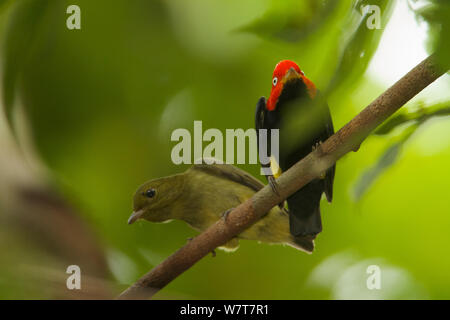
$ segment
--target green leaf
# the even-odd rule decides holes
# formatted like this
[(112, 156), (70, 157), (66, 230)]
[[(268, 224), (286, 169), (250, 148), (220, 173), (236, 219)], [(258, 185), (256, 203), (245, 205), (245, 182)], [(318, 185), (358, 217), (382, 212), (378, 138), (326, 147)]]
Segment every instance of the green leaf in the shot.
[[(347, 40), (344, 45), (341, 53), (338, 65), (335, 70), (334, 75), (325, 93), (328, 94), (330, 91), (335, 90), (342, 86), (351, 87), (363, 75), (378, 47), (379, 42), (384, 31), (384, 27), (387, 23), (392, 13), (393, 2), (385, 0), (377, 0), (375, 1), (356, 1), (353, 9), (350, 15), (347, 19), (351, 21), (349, 26), (345, 29), (345, 33), (350, 33), (350, 36), (346, 36)], [(363, 16), (362, 8), (367, 5), (375, 5), (380, 8), (381, 22), (381, 29), (368, 29), (367, 22), (373, 13), (365, 11)]]
[(43, 21), (42, 17), (44, 16), (49, 4), (48, 0), (39, 1), (25, 0), (15, 3), (10, 21), (5, 33), (5, 37), (3, 66), (3, 96), (4, 108), (7, 119), (11, 125), (12, 109), (14, 105), (18, 82), (21, 74), (32, 56), (36, 38), (41, 30)]
[(439, 104), (425, 109), (421, 107), (418, 111), (412, 112), (405, 112), (397, 114), (393, 116), (383, 123), (374, 133), (376, 135), (385, 135), (390, 133), (396, 128), (400, 126), (409, 122), (412, 122), (419, 125), (429, 119), (435, 117), (446, 116), (450, 115), (450, 101), (445, 103)]
[(333, 12), (338, 4), (338, 0), (329, 0), (321, 1), (311, 0), (303, 1), (289, 0), (285, 1), (273, 0), (271, 4), (271, 8), (260, 18), (243, 27), (237, 29), (237, 31), (254, 33), (262, 37), (274, 38), (288, 42), (296, 42), (301, 40), (318, 29), (325, 23), (327, 19)]
[(407, 129), (400, 140), (394, 143), (387, 148), (380, 157), (374, 166), (368, 169), (360, 176), (358, 180), (355, 184), (353, 190), (353, 195), (355, 200), (358, 201), (363, 197), (378, 178), (390, 167), (396, 162), (404, 144), (408, 141), (411, 136), (416, 130), (419, 126), (415, 126)]
[(368, 191), (375, 181), (391, 166), (396, 162), (403, 146), (406, 143), (416, 130), (428, 120), (435, 117), (448, 116), (450, 115), (450, 109), (449, 102), (447, 102), (427, 108), (420, 108), (417, 112), (402, 113), (394, 116), (389, 119), (375, 131), (374, 135), (387, 135), (400, 126), (408, 123), (412, 123), (412, 125), (403, 130), (400, 140), (394, 143), (387, 148), (380, 157), (375, 165), (364, 172), (360, 177), (354, 187), (353, 193), (356, 200), (360, 200), (364, 194)]
[(450, 53), (450, 2), (447, 0), (429, 0), (425, 1), (421, 1), (420, 4), (425, 3), (418, 7), (413, 1), (409, 1), (409, 5), (411, 9), (416, 15), (418, 19), (425, 21), (428, 25), (428, 42), (427, 46), (429, 54), (435, 52), (435, 53), (440, 64), (447, 70), (450, 68), (450, 61), (449, 57)]

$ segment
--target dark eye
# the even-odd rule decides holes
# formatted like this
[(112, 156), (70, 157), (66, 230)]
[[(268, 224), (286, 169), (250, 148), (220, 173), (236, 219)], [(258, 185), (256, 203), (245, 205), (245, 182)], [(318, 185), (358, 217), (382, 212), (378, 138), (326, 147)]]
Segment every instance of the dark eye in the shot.
[(142, 194), (149, 198), (153, 198), (155, 196), (156, 192), (154, 189), (149, 189)]

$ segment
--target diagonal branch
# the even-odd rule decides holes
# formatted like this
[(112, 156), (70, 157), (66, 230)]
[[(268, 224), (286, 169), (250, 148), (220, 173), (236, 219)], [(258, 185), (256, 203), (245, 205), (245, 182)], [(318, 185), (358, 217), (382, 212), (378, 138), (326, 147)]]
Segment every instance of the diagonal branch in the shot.
[(226, 220), (222, 219), (218, 221), (145, 275), (121, 294), (118, 299), (149, 298), (202, 258), (237, 235), (241, 233), (259, 219), (273, 207), (308, 183), (334, 164), (340, 158), (351, 151), (357, 151), (363, 140), (378, 126), (417, 94), (443, 74), (446, 70), (439, 70), (432, 55), (414, 68), (396, 83), (382, 94), (348, 123), (326, 141), (318, 148), (281, 175), (277, 180), (279, 187), (279, 196), (273, 193), (270, 186), (266, 186), (251, 198), (234, 209), (228, 216)]

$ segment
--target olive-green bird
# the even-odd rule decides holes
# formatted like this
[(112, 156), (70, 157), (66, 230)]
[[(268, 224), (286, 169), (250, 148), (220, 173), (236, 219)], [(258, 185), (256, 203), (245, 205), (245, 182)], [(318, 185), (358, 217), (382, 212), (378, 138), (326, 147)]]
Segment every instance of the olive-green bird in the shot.
[[(193, 166), (183, 173), (148, 181), (138, 188), (134, 196), (133, 212), (128, 221), (129, 225), (139, 219), (143, 219), (153, 222), (165, 222), (175, 219), (183, 220), (196, 230), (201, 231), (207, 228), (223, 217), (224, 213), (244, 202), (265, 186), (261, 182), (246, 172), (231, 165), (223, 164), (199, 164)], [(239, 239), (257, 240), (261, 242), (285, 244), (306, 252), (311, 253), (314, 248), (314, 243), (311, 237), (293, 237), (289, 230), (289, 216), (277, 206), (269, 211), (266, 215), (238, 236), (225, 244), (220, 248), (229, 251), (233, 251), (239, 247)]]

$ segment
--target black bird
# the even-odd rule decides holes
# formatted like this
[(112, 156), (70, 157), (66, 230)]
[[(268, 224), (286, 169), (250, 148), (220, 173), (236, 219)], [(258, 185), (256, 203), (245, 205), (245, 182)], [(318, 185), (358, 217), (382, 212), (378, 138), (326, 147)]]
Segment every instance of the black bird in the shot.
[[(273, 73), (271, 94), (267, 102), (264, 97), (260, 98), (257, 104), (256, 111), (255, 125), (256, 129), (268, 129), (267, 150), (271, 150), (270, 130), (279, 128), (279, 155), (278, 164), (272, 153), (270, 163), (261, 165), (265, 167), (271, 167), (272, 174), (267, 179), (276, 193), (277, 187), (275, 180), (281, 172), (286, 170), (303, 158), (334, 133), (333, 124), (327, 103), (318, 93), (314, 84), (305, 76), (296, 63), (285, 59), (277, 64)], [(326, 171), (320, 178), (315, 179), (287, 198), (287, 202), (289, 213), (290, 231), (293, 236), (309, 236), (313, 238), (322, 231), (322, 226), (320, 212), (320, 200), (324, 191), (328, 201), (332, 202), (333, 184), (335, 172), (335, 165)], [(258, 136), (258, 148), (262, 147)]]

